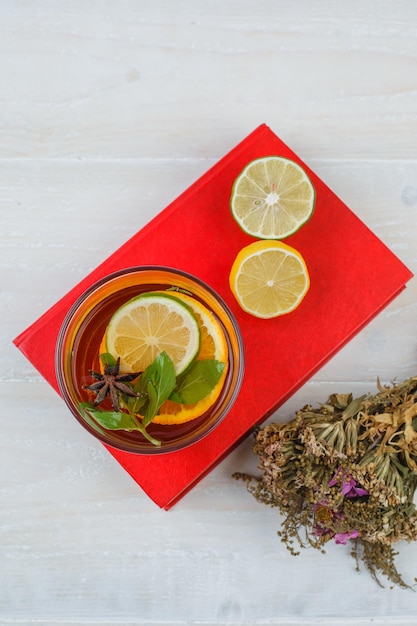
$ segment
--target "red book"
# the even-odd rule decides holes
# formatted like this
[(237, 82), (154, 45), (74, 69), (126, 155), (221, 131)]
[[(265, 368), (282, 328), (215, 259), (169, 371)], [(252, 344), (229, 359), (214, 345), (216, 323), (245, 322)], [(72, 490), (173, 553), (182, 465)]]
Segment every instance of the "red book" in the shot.
[[(13, 341), (51, 385), (58, 392), (54, 366), (55, 345), (62, 322), (69, 308), (83, 291), (98, 279), (114, 271), (136, 265), (165, 265), (184, 270), (199, 277), (217, 291), (231, 308), (240, 327), (245, 349), (245, 373), (239, 397), (225, 420), (208, 436), (189, 448), (170, 454), (142, 456), (111, 449), (107, 449), (158, 506), (168, 509), (221, 460), (251, 429), (269, 416), (401, 291), (412, 275), (406, 267), (298, 157), (265, 125), (261, 125), (240, 143), (142, 229), (107, 259)], [(231, 215), (229, 201), (234, 180), (245, 166), (254, 159), (272, 155), (287, 157), (299, 163), (309, 175), (316, 190), (316, 205), (312, 219), (286, 241), (303, 255), (310, 273), (311, 287), (300, 306), (290, 314), (270, 320), (258, 319), (242, 311), (230, 291), (228, 279), (231, 266), (238, 252), (254, 239), (241, 230)]]

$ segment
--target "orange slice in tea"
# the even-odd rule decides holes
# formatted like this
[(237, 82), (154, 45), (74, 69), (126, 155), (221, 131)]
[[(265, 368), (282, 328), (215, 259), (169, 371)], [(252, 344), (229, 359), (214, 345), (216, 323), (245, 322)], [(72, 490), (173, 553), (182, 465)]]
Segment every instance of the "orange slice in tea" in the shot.
[(201, 339), (200, 350), (197, 356), (197, 360), (214, 359), (226, 364), (220, 380), (208, 395), (197, 403), (191, 404), (181, 404), (168, 400), (162, 405), (158, 415), (154, 417), (153, 422), (157, 424), (170, 425), (185, 423), (203, 415), (218, 399), (222, 390), (227, 373), (228, 365), (228, 346), (222, 326), (213, 314), (201, 302), (190, 296), (181, 292), (175, 292), (175, 297), (179, 298), (190, 307), (198, 321), (200, 327)]
[[(228, 369), (228, 346), (224, 331), (220, 323), (211, 311), (199, 301), (187, 294), (176, 291), (174, 296), (170, 296), (164, 292), (152, 292), (153, 295), (166, 295), (179, 300), (191, 310), (198, 324), (200, 332), (200, 343), (199, 350), (196, 356), (197, 360), (214, 359), (226, 365), (217, 384), (206, 397), (194, 404), (181, 404), (168, 400), (162, 405), (158, 415), (154, 417), (153, 422), (162, 425), (172, 425), (184, 423), (202, 416), (218, 399), (222, 390)], [(110, 348), (107, 329), (100, 346), (100, 353), (107, 352), (113, 353)]]

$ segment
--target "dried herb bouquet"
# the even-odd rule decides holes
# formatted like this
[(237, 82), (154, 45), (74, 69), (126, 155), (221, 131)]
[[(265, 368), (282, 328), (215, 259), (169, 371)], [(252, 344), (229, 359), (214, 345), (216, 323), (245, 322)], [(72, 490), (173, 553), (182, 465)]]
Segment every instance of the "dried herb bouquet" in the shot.
[(332, 394), (326, 403), (315, 409), (309, 404), (297, 412), (295, 419), (285, 424), (270, 424), (258, 430), (255, 436), (254, 452), (259, 456), (260, 477), (239, 473), (235, 477), (246, 481), (248, 488), (258, 501), (279, 509), (284, 519), (278, 534), (293, 554), (298, 554), (296, 543), (301, 547), (309, 545), (322, 550), (325, 544), (331, 540), (345, 545), (350, 540), (358, 570), (361, 561), (379, 584), (381, 574), (400, 587), (409, 587), (396, 569), (394, 545), (403, 540), (409, 541), (417, 539), (417, 513), (413, 500), (417, 482), (417, 376), (390, 387), (383, 387), (378, 380), (378, 393), (353, 399), (350, 394)]

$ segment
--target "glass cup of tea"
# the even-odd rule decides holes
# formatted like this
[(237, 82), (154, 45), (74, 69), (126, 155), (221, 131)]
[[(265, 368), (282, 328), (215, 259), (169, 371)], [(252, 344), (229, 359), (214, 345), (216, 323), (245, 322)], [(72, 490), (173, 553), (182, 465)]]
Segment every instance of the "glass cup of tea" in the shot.
[[(81, 295), (67, 313), (58, 336), (55, 359), (56, 374), (60, 392), (71, 412), (85, 429), (107, 446), (135, 454), (160, 454), (178, 451), (199, 441), (213, 431), (227, 415), (235, 402), (241, 386), (244, 372), (244, 352), (242, 338), (236, 321), (227, 304), (212, 288), (201, 280), (181, 270), (162, 266), (140, 266), (123, 269), (100, 279)], [(150, 390), (148, 386), (152, 370), (160, 356), (147, 368), (140, 372), (125, 371), (123, 359), (117, 354), (108, 354), (108, 327), (117, 312), (123, 310), (127, 303), (145, 302), (149, 306), (149, 297), (155, 295), (179, 308), (185, 307), (199, 325), (200, 343), (197, 355), (176, 380), (176, 387), (149, 422)], [(206, 395), (201, 399), (182, 397), (182, 388), (190, 389), (190, 385), (203, 378), (203, 373), (219, 370)], [(221, 353), (221, 362), (215, 359)]]

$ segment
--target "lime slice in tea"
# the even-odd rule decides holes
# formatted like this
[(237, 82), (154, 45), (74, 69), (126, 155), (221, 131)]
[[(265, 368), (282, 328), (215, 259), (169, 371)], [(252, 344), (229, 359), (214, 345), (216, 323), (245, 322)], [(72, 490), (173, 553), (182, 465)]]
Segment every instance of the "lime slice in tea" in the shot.
[(196, 317), (188, 305), (170, 294), (149, 292), (135, 297), (120, 307), (113, 315), (106, 330), (106, 350), (116, 358), (120, 357), (120, 367), (122, 372), (140, 372), (153, 362), (158, 355), (165, 351), (172, 360), (177, 375), (183, 372), (196, 357), (200, 349), (200, 328)]

